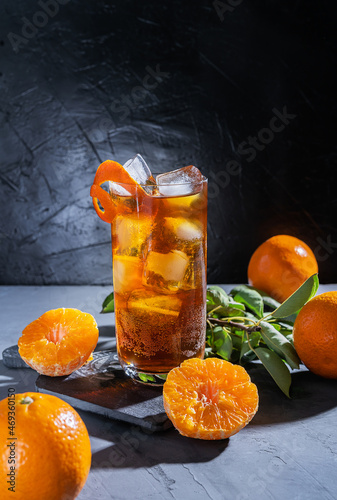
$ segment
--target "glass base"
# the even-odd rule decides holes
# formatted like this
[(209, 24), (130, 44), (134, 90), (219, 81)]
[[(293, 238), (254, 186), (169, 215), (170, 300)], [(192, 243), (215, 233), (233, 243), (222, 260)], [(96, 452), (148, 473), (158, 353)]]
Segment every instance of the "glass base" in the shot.
[(148, 385), (155, 386), (163, 386), (166, 380), (168, 373), (156, 373), (147, 371), (145, 372), (138, 369), (132, 365), (122, 364), (122, 367), (127, 375), (131, 378), (137, 382)]

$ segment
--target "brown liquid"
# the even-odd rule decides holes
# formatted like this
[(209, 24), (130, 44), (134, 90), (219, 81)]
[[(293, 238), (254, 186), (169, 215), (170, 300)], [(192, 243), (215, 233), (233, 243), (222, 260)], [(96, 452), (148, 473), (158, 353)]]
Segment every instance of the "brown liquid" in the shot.
[(140, 371), (164, 373), (177, 366), (184, 360), (194, 357), (203, 357), (205, 345), (206, 313), (205, 306), (206, 284), (206, 217), (207, 183), (203, 182), (199, 193), (181, 197), (141, 196), (140, 199), (135, 197), (113, 196), (118, 210), (118, 214), (112, 226), (114, 291), (115, 299), (117, 350), (122, 365), (132, 365)]

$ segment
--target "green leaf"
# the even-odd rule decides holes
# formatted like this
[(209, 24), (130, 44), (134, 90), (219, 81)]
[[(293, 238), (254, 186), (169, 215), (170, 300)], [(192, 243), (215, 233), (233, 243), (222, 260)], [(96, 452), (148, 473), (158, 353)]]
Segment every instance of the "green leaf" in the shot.
[(281, 326), (277, 323), (272, 323), (272, 326), (278, 331), (282, 330), (281, 329)]
[(313, 297), (316, 293), (318, 289), (319, 284), (318, 275), (314, 274), (303, 283), (292, 295), (275, 310), (271, 313), (273, 317), (278, 318), (284, 318), (289, 316), (293, 314), (303, 307), (303, 305)]
[(138, 375), (140, 379), (144, 382), (155, 382), (155, 377), (152, 375), (151, 375), (144, 373), (139, 373)]
[(290, 334), (285, 335), (288, 341), (292, 344), (293, 344), (293, 335), (292, 333)]
[(257, 357), (254, 350), (248, 350), (240, 359), (240, 363), (243, 367), (246, 363), (251, 362), (254, 360), (256, 360)]
[(211, 357), (215, 356), (214, 355), (212, 351), (212, 348), (210, 347), (206, 347), (205, 349), (205, 353), (204, 357), (206, 358)]
[(266, 369), (272, 377), (278, 386), (287, 397), (289, 397), (289, 390), (291, 383), (291, 375), (288, 368), (278, 355), (274, 352), (270, 350), (265, 348), (257, 347), (254, 351)]
[(295, 369), (299, 369), (300, 360), (293, 346), (286, 338), (283, 334), (276, 330), (272, 324), (263, 321), (260, 323), (261, 329), (261, 335), (263, 339), (269, 348), (275, 351), (279, 356), (284, 357), (287, 362), (291, 368)]
[(238, 310), (245, 311), (245, 305), (239, 302), (237, 302), (232, 298), (234, 297), (229, 297), (229, 307), (233, 308)]
[(228, 307), (229, 299), (228, 295), (227, 294), (221, 287), (217, 286), (211, 286), (207, 288), (207, 300), (216, 305), (220, 305), (224, 307)]
[[(288, 330), (282, 329), (281, 327), (280, 332), (283, 336), (289, 340), (289, 334), (292, 335), (292, 332)], [(292, 340), (291, 343), (293, 344)]]
[(234, 317), (243, 317), (246, 315), (246, 311), (240, 309), (235, 307), (231, 307), (231, 303), (227, 311), (227, 314), (221, 316)]
[[(243, 341), (242, 336), (241, 338), (236, 335), (231, 335), (233, 348), (234, 350), (234, 348), (240, 351), (241, 351), (241, 349)], [(241, 331), (242, 333), (242, 330)]]
[(208, 302), (207, 301), (206, 306), (207, 313), (211, 312), (212, 310), (220, 306), (216, 306), (213, 302)]
[(208, 287), (207, 292), (207, 312), (210, 313), (214, 309), (215, 309), (213, 314), (217, 317), (238, 316), (243, 316), (245, 311), (245, 307), (242, 303), (237, 302), (231, 297), (229, 297), (225, 291), (220, 287), (215, 285)]
[(264, 314), (267, 314), (268, 310), (268, 309), (273, 310), (277, 308), (281, 305), (278, 301), (271, 297), (265, 292), (259, 289), (249, 286), (250, 289), (254, 290), (259, 293), (262, 297), (264, 308), (267, 308), (267, 311), (264, 312)]
[(292, 321), (288, 321), (282, 320), (283, 321), (278, 321), (277, 324), (280, 325), (283, 330), (293, 331), (293, 323)]
[(101, 313), (107, 313), (114, 312), (114, 296), (112, 291), (103, 301)]
[(263, 301), (261, 295), (257, 291), (252, 289), (245, 285), (240, 285), (231, 290), (231, 295), (233, 295), (235, 301), (242, 303), (255, 313), (258, 318), (263, 318)]
[(277, 308), (281, 305), (278, 301), (266, 295), (264, 296), (262, 296), (263, 302), (265, 307), (267, 307), (273, 310)]
[[(220, 306), (216, 306), (215, 304), (208, 303), (207, 306), (207, 313), (211, 314), (212, 316), (220, 318), (222, 317), (239, 316), (243, 316), (245, 315), (245, 311), (240, 308), (232, 307), (231, 308), (231, 304), (227, 307)], [(243, 308), (245, 307), (241, 304)]]
[(221, 314), (220, 317), (226, 317), (226, 316), (230, 318), (233, 316), (241, 316), (242, 318), (246, 315), (246, 311), (242, 311), (241, 309), (237, 309), (232, 307), (228, 307), (227, 311), (226, 309), (226, 314)]
[(252, 319), (256, 324), (257, 320), (256, 316), (255, 316), (251, 313), (247, 311), (246, 311), (244, 315), (246, 317)]
[(251, 332), (249, 336), (250, 346), (246, 337), (242, 344), (240, 355), (240, 360), (245, 356), (247, 359), (247, 354), (249, 351), (254, 352), (250, 350), (252, 346), (253, 348), (257, 347), (261, 338), (261, 336), (259, 332)]
[(206, 338), (207, 340), (212, 338), (212, 331), (213, 329), (209, 327), (207, 327), (206, 332)]
[(233, 348), (231, 335), (227, 332), (220, 326), (216, 326), (213, 330), (214, 342), (214, 349), (216, 353), (224, 359), (229, 360), (231, 356)]

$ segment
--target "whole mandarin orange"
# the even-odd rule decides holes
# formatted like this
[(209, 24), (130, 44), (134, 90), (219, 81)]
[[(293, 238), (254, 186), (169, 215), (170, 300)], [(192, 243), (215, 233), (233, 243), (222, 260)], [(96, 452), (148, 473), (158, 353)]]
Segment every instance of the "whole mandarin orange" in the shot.
[(22, 394), (16, 394), (14, 398), (6, 398), (0, 402), (0, 434), (2, 438), (0, 442), (0, 484), (7, 486), (2, 488), (1, 495), (2, 500), (14, 499), (19, 500), (74, 500), (85, 484), (90, 469), (91, 459), (91, 450), (89, 436), (85, 425), (78, 413), (68, 404), (55, 396), (31, 392)]
[(267, 240), (258, 247), (253, 254), (250, 260), (248, 268), (248, 280), (251, 285), (265, 292), (280, 302), (284, 301), (300, 286), (312, 275), (318, 272), (318, 265), (314, 254), (307, 244), (297, 238), (287, 235), (277, 235)]
[(324, 293), (315, 297), (303, 306), (296, 319), (294, 324), (293, 333), (294, 346), (300, 358), (307, 368), (314, 373), (323, 377), (337, 379), (337, 291), (333, 291)]

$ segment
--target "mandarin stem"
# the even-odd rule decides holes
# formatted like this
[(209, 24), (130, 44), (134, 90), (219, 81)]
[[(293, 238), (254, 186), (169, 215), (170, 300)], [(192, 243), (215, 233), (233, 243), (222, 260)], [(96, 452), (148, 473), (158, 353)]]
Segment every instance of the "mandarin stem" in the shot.
[(231, 320), (222, 320), (215, 318), (209, 318), (209, 321), (219, 325), (229, 325), (239, 329), (241, 329), (249, 333), (256, 331), (260, 331), (261, 327), (257, 325), (251, 326), (247, 326), (241, 323), (237, 323)]

